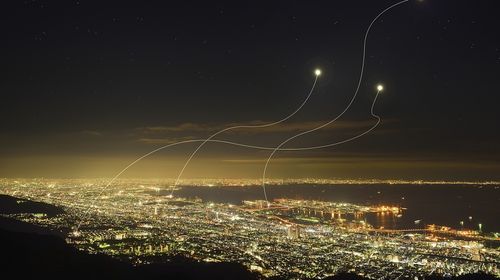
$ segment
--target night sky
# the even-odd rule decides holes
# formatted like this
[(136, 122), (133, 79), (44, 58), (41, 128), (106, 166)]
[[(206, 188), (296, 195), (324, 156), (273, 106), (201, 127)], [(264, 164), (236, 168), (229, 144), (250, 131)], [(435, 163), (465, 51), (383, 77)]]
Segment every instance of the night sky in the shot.
[[(396, 1), (97, 1), (34, 1), (3, 1), (1, 10), (0, 157), (0, 177), (111, 177), (135, 158), (164, 144), (179, 140), (205, 138), (218, 130), (234, 124), (265, 123), (279, 120), (297, 108), (307, 94), (314, 80), (314, 69), (319, 68), (323, 71), (311, 100), (301, 112), (281, 126), (260, 130), (243, 129), (223, 134), (216, 138), (274, 147), (288, 137), (332, 119), (343, 110), (354, 93), (360, 72), (363, 36), (369, 24), (378, 13)], [(358, 97), (349, 111), (337, 122), (320, 131), (290, 142), (286, 147), (317, 145), (346, 139), (368, 128), (375, 122), (369, 112), (377, 83), (384, 83), (385, 89), (374, 108), (382, 118), (382, 124), (372, 133), (356, 141), (330, 149), (305, 152), (279, 152), (268, 172), (269, 177), (379, 178), (465, 180), (500, 180), (500, 111), (500, 31), (499, 2), (494, 0), (412, 0), (393, 9), (376, 22), (368, 38), (365, 74)], [(207, 144), (186, 171), (185, 177), (259, 177), (269, 151), (255, 151), (218, 144)], [(195, 143), (160, 152), (131, 169), (124, 177), (175, 177)]]

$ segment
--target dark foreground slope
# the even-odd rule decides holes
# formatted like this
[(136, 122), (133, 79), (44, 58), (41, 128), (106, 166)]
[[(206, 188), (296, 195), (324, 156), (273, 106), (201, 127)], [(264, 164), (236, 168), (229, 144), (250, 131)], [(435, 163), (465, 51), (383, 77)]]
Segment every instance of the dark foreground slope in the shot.
[[(92, 255), (79, 251), (65, 242), (61, 233), (27, 223), (8, 218), (0, 217), (0, 273), (2, 280), (7, 275), (16, 275), (18, 279), (58, 279), (62, 278), (75, 279), (243, 279), (258, 279), (258, 275), (250, 273), (244, 266), (238, 264), (216, 263), (203, 263), (179, 257), (168, 263), (160, 265), (146, 265), (135, 267), (128, 263), (120, 261), (104, 255)], [(0, 194), (0, 214), (35, 213), (44, 213), (51, 216), (63, 213), (61, 209), (52, 205), (24, 200)]]
[(18, 279), (51, 279), (55, 278), (82, 279), (257, 279), (256, 275), (251, 274), (242, 266), (235, 264), (208, 264), (196, 262), (180, 258), (171, 263), (162, 265), (146, 265), (139, 267), (135, 267), (127, 263), (122, 262), (103, 255), (90, 255), (79, 251), (65, 243), (62, 238), (50, 235), (21, 232), (14, 232), (2, 229), (2, 225), (16, 223), (5, 219), (0, 219), (1, 274), (6, 275), (16, 275)]

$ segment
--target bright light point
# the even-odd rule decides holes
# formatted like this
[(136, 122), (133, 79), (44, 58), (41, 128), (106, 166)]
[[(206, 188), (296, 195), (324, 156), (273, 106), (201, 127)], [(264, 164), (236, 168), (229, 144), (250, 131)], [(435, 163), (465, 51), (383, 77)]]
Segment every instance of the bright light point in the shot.
[(320, 69), (316, 69), (314, 73), (315, 73), (316, 77), (317, 76), (321, 75), (321, 70)]
[(383, 91), (384, 88), (383, 85), (379, 85), (381, 84), (377, 85), (377, 90), (379, 91)]

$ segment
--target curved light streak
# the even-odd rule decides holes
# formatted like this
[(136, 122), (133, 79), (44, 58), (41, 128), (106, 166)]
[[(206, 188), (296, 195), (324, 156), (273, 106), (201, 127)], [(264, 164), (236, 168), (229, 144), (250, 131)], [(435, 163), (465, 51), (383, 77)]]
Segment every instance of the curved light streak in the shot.
[(264, 194), (266, 201), (268, 201), (265, 186), (265, 181), (267, 169), (270, 162), (275, 153), (284, 145), (290, 141), (299, 137), (313, 132), (321, 129), (331, 124), (337, 120), (345, 114), (349, 109), (355, 100), (358, 94), (361, 84), (363, 78), (366, 59), (366, 49), (368, 36), (373, 25), (383, 14), (395, 7), (404, 3), (408, 2), (410, 0), (403, 0), (392, 5), (388, 7), (381, 12), (372, 20), (365, 33), (363, 43), (363, 50), (361, 68), (357, 86), (355, 90), (354, 94), (347, 106), (342, 112), (333, 119), (315, 128), (302, 132), (291, 137), (287, 139), (278, 145), (275, 149), (269, 156), (264, 167), (262, 178), (262, 185)]
[[(372, 112), (380, 90), (377, 91), (377, 94), (372, 104), (371, 111), (372, 116), (377, 118), (377, 122), (370, 128), (362, 133), (348, 139), (323, 145), (292, 148), (282, 148), (283, 145), (295, 138), (312, 132), (320, 129), (332, 123), (342, 116), (350, 107), (354, 101), (359, 90), (363, 75), (366, 55), (366, 43), (369, 32), (372, 26), (382, 14), (395, 7), (410, 0), (404, 0), (390, 6), (384, 10), (372, 20), (365, 34), (363, 48), (363, 55), (361, 73), (355, 93), (348, 105), (341, 114), (332, 120), (318, 127), (296, 135), (284, 141), (278, 146), (273, 148), (253, 145), (249, 145), (235, 142), (213, 139), (216, 136), (222, 133), (233, 129), (244, 128), (263, 128), (276, 125), (287, 120), (297, 113), (308, 101), (315, 87), (318, 77), (322, 73), (316, 69), (315, 74), (316, 76), (312, 87), (307, 97), (295, 111), (286, 117), (276, 122), (260, 125), (253, 125), (255, 126), (245, 125), (235, 126), (224, 129), (213, 134), (208, 139), (200, 139), (188, 140), (172, 143), (158, 148), (143, 155), (132, 162), (124, 168), (117, 174), (106, 184), (106, 188), (110, 186), (114, 181), (126, 171), (138, 162), (147, 157), (166, 148), (189, 143), (202, 142), (190, 156), (184, 165), (179, 175), (176, 179), (174, 186), (176, 186), (185, 169), (198, 150), (208, 142), (220, 143), (249, 148), (264, 150), (271, 150), (273, 151), (266, 163), (263, 176), (263, 188), (265, 197), (267, 202), (267, 194), (265, 190), (265, 174), (270, 160), (277, 151), (298, 151), (320, 149), (335, 146), (352, 141), (370, 132), (378, 126), (381, 118)], [(174, 187), (170, 193), (173, 194)], [(89, 208), (84, 215), (91, 209)], [(77, 229), (81, 226), (78, 224)]]

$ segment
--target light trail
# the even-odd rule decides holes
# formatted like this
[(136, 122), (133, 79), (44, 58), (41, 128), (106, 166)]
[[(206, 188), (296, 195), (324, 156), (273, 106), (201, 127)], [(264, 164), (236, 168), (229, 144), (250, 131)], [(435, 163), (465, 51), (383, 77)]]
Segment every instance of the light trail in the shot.
[(277, 121), (270, 123), (258, 125), (239, 125), (226, 128), (219, 131), (213, 134), (202, 142), (191, 154), (185, 163), (178, 175), (175, 181), (171, 191), (170, 195), (171, 197), (176, 187), (186, 168), (189, 164), (192, 159), (203, 146), (209, 141), (218, 135), (225, 132), (236, 129), (247, 128), (264, 128), (274, 126), (284, 122), (292, 117), (301, 110), (303, 106), (307, 103), (315, 88), (318, 78), (321, 74), (321, 70), (317, 69), (315, 71), (315, 77), (313, 85), (309, 93), (305, 99), (301, 104), (295, 111), (283, 118)]
[[(262, 150), (269, 150), (274, 151), (277, 149), (274, 147), (267, 147), (263, 146), (251, 145), (229, 141), (224, 140), (212, 139), (208, 141), (205, 139), (194, 139), (190, 140), (186, 140), (173, 143), (160, 147), (143, 155), (132, 162), (124, 168), (109, 181), (103, 189), (97, 196), (101, 196), (105, 189), (106, 189), (111, 185), (125, 172), (134, 165), (143, 159), (164, 149), (180, 145), (193, 143), (204, 142), (208, 142), (226, 144), (241, 147)], [(366, 134), (370, 132), (374, 129), (380, 124), (381, 120), (378, 115), (373, 114), (373, 109), (377, 99), (379, 91), (377, 94), (372, 104), (372, 114), (377, 120), (375, 124), (367, 130), (357, 135), (347, 139), (340, 141), (328, 144), (316, 146), (312, 146), (292, 148), (280, 148), (279, 151), (299, 151), (319, 149), (330, 147), (338, 145), (349, 142)], [(90, 207), (82, 214), (87, 215), (91, 207)], [(78, 229), (81, 224), (76, 227)]]
[[(283, 118), (277, 121), (270, 123), (258, 125), (241, 125), (229, 127), (221, 130), (213, 134), (207, 139), (191, 140), (182, 141), (163, 146), (145, 154), (135, 160), (124, 168), (107, 183), (105, 188), (97, 195), (100, 196), (104, 190), (108, 187), (122, 174), (131, 167), (141, 160), (157, 152), (166, 148), (182, 144), (189, 143), (202, 142), (191, 154), (181, 170), (175, 181), (169, 196), (172, 197), (174, 191), (184, 171), (189, 164), (191, 160), (202, 147), (208, 142), (223, 142), (221, 141), (212, 141), (212, 138), (224, 132), (235, 129), (246, 128), (264, 128), (273, 126), (284, 122), (292, 117), (300, 111), (306, 104), (310, 98), (314, 90), (317, 83), (318, 79), (321, 74), (321, 70), (317, 69), (314, 71), (315, 77), (313, 84), (308, 94), (304, 100), (297, 109), (290, 114)], [(260, 147), (236, 143), (227, 141), (228, 144), (231, 144), (244, 147), (260, 148)], [(90, 207), (82, 214), (87, 215), (90, 210)], [(81, 223), (75, 228), (80, 229)], [(266, 148), (267, 149), (273, 149), (271, 148)]]
[[(106, 186), (111, 185), (118, 177), (135, 164), (141, 160), (157, 152), (170, 147), (183, 144), (199, 142), (203, 142), (191, 155), (185, 166), (187, 165), (194, 155), (202, 146), (208, 142), (222, 143), (237, 146), (264, 150), (283, 151), (298, 151), (318, 149), (330, 147), (348, 142), (360, 137), (370, 132), (380, 124), (380, 119), (377, 115), (377, 123), (365, 132), (351, 138), (338, 142), (323, 145), (292, 148), (276, 148), (251, 145), (228, 141), (211, 139), (214, 137), (223, 132), (238, 128), (261, 128), (275, 125), (286, 121), (294, 115), (306, 104), (314, 89), (318, 78), (321, 72), (318, 68), (315, 72), (316, 76), (312, 87), (308, 95), (301, 105), (291, 114), (281, 120), (271, 123), (258, 126), (235, 126), (224, 129), (214, 134), (210, 137), (206, 139), (200, 139), (188, 140), (172, 143), (158, 148), (141, 156), (128, 165), (117, 174), (113, 178)], [(385, 12), (392, 8), (410, 0), (404, 0), (389, 7), (380, 13), (371, 23), (365, 35), (363, 51), (363, 60), (361, 74), (357, 87), (356, 94), (359, 89), (363, 73), (366, 50), (366, 40), (370, 29), (374, 22)], [(354, 100), (356, 95), (351, 100), (347, 108), (336, 118), (328, 123), (314, 129), (315, 130), (321, 129), (334, 121), (347, 111)], [(182, 174), (179, 175), (176, 181), (178, 182)], [(372, 109), (376, 100), (376, 98), (372, 105)]]
[[(363, 43), (363, 50), (361, 68), (359, 77), (356, 89), (353, 96), (345, 109), (338, 115), (333, 119), (315, 128), (302, 132), (291, 137), (287, 139), (278, 145), (274, 151), (269, 156), (264, 167), (262, 178), (262, 184), (265, 200), (268, 201), (267, 197), (267, 193), (265, 187), (265, 182), (266, 174), (269, 163), (276, 152), (284, 145), (290, 141), (304, 135), (314, 132), (323, 128), (333, 123), (345, 114), (349, 109), (355, 100), (359, 91), (363, 77), (366, 59), (366, 49), (368, 36), (373, 25), (382, 15), (393, 8), (409, 1), (410, 0), (403, 0), (392, 5), (388, 7), (381, 12), (372, 20), (365, 33)], [(377, 88), (377, 95), (383, 88), (380, 84)], [(373, 116), (373, 109), (372, 114)], [(373, 102), (372, 107), (373, 108)]]
[[(198, 139), (181, 141), (169, 144), (158, 148), (143, 155), (132, 162), (124, 168), (109, 181), (104, 189), (108, 187), (115, 182), (117, 178), (134, 165), (143, 159), (151, 155), (164, 149), (183, 144), (202, 142), (190, 156), (184, 165), (175, 182), (173, 187), (177, 186), (180, 179), (185, 169), (191, 160), (201, 147), (208, 142), (222, 143), (242, 147), (263, 150), (273, 150), (272, 155), (278, 151), (300, 151), (326, 148), (335, 146), (352, 141), (370, 132), (378, 126), (381, 118), (373, 114), (373, 108), (380, 90), (378, 92), (372, 104), (372, 116), (377, 117), (377, 122), (367, 130), (353, 137), (337, 142), (316, 146), (311, 146), (292, 148), (282, 148), (282, 146), (292, 139), (288, 139), (277, 147), (267, 147), (245, 144), (222, 140), (212, 139), (217, 135), (230, 130), (240, 128), (263, 128), (273, 126), (281, 123), (287, 120), (296, 114), (307, 102), (311, 96), (317, 82), (318, 77), (322, 74), (318, 68), (315, 72), (315, 79), (312, 87), (306, 98), (298, 108), (292, 113), (281, 120), (266, 124), (260, 125), (243, 125), (230, 127), (219, 131), (213, 134), (208, 139)], [(363, 74), (366, 54), (366, 43), (369, 31), (376, 20), (387, 11), (396, 6), (409, 1), (410, 0), (404, 0), (392, 5), (381, 12), (370, 24), (365, 34), (363, 48), (363, 56), (361, 72), (357, 87), (353, 97), (348, 105), (341, 114), (334, 119), (320, 126), (297, 135), (294, 138), (320, 129), (332, 123), (342, 116), (347, 111), (354, 101), (359, 90)], [(263, 181), (263, 187), (266, 200), (267, 202), (267, 194), (265, 190), (265, 172), (264, 170)], [(90, 208), (82, 214), (86, 215), (90, 210)], [(172, 188), (170, 195), (171, 197), (175, 188)], [(266, 166), (266, 170), (270, 159), (269, 157)], [(80, 224), (75, 228), (79, 229)]]
[[(105, 186), (108, 187), (120, 176), (126, 171), (134, 165), (143, 159), (162, 150), (172, 147), (180, 145), (194, 143), (203, 142), (207, 142), (225, 144), (234, 146), (247, 148), (261, 150), (266, 150), (273, 151), (277, 148), (273, 147), (270, 147), (253, 145), (229, 141), (225, 140), (213, 139), (208, 140), (204, 139), (191, 139), (172, 143), (165, 145), (147, 153), (133, 161), (112, 178)], [(280, 148), (279, 151), (300, 151), (320, 149), (339, 145), (351, 141), (364, 135), (370, 132), (374, 129), (380, 124), (381, 120), (379, 116), (375, 116), (378, 121), (367, 130), (357, 135), (347, 139), (336, 142), (323, 145), (291, 148)], [(376, 103), (376, 98), (373, 102), (372, 107)]]
[[(106, 189), (112, 184), (125, 172), (134, 165), (143, 159), (164, 149), (180, 145), (200, 142), (204, 143), (208, 142), (225, 144), (241, 147), (262, 150), (267, 150), (276, 151), (276, 147), (270, 147), (251, 145), (229, 141), (223, 140), (211, 139), (207, 142), (207, 139), (194, 139), (190, 140), (186, 140), (173, 143), (160, 147), (143, 155), (132, 162), (124, 168), (109, 181), (103, 189), (97, 196), (99, 197), (104, 191)], [(357, 135), (347, 139), (340, 141), (328, 144), (316, 146), (312, 146), (292, 148), (280, 148), (279, 151), (301, 151), (308, 150), (321, 149), (338, 145), (349, 142), (362, 136), (370, 132), (374, 129), (380, 124), (381, 120), (379, 116), (373, 113), (373, 109), (380, 91), (378, 91), (376, 96), (372, 104), (371, 110), (372, 114), (377, 120), (375, 124), (367, 130)], [(82, 214), (87, 215), (90, 210), (90, 207)], [(78, 229), (81, 224), (76, 227)], [(172, 193), (169, 195), (172, 196)]]

